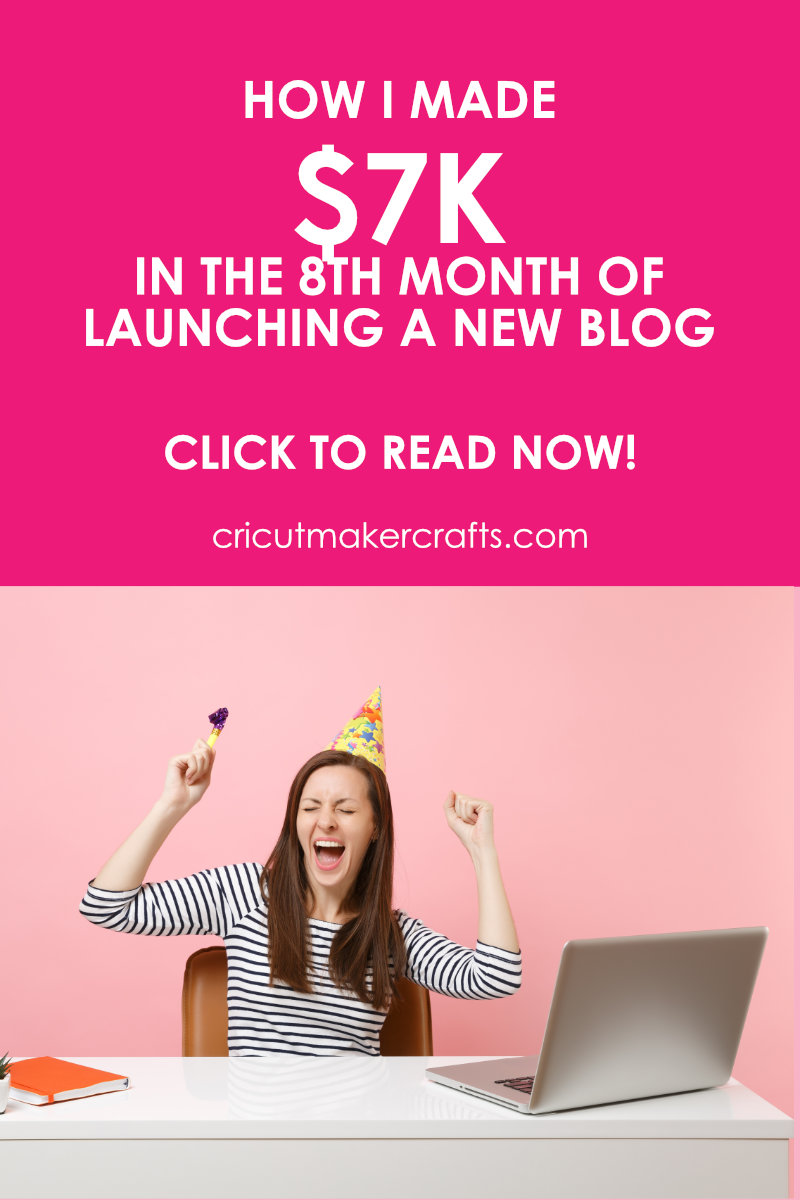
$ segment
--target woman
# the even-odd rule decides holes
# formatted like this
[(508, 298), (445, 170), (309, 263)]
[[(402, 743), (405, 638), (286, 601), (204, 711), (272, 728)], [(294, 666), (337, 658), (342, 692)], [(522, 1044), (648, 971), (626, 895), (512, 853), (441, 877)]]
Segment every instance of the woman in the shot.
[(379, 1054), (379, 1034), (391, 999), (393, 975), (402, 973), (429, 989), (453, 996), (484, 998), (511, 994), (520, 984), (519, 946), (494, 847), (491, 805), (451, 793), (444, 808), (448, 824), (468, 849), (475, 868), (479, 903), (478, 939), (475, 951), (456, 945), (402, 912), (392, 912), (393, 825), (390, 795), (383, 768), (380, 697), (377, 691), (332, 744), (301, 767), (291, 787), (282, 832), (265, 868), (251, 862), (208, 870), (184, 879), (142, 885), (150, 863), (172, 829), (203, 796), (210, 782), (216, 751), (201, 739), (190, 753), (170, 759), (164, 789), (154, 808), (91, 882), (80, 909), (90, 921), (120, 931), (153, 934), (207, 933), (222, 936), (228, 954), (229, 1054), (243, 1056), (280, 1052), (304, 1055)]

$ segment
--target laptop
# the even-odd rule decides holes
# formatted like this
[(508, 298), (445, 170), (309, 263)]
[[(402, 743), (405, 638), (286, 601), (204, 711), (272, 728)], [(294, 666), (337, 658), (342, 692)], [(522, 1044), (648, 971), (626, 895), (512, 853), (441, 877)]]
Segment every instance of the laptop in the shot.
[(531, 1115), (710, 1088), (729, 1080), (769, 930), (765, 926), (641, 936), (572, 940), (564, 945), (540, 1055), (528, 1058), (518, 1057), (426, 1069), (426, 1077), (433, 1081)]

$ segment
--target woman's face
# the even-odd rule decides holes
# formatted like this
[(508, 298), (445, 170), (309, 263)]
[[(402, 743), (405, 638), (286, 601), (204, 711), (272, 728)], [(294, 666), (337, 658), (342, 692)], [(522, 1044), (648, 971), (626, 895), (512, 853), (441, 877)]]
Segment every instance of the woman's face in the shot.
[(302, 791), (297, 816), (297, 834), (304, 857), (307, 877), (313, 893), (321, 889), (345, 899), (354, 884), (375, 831), (373, 811), (369, 798), (367, 781), (361, 770), (345, 765), (331, 765), (319, 768), (310, 775)]

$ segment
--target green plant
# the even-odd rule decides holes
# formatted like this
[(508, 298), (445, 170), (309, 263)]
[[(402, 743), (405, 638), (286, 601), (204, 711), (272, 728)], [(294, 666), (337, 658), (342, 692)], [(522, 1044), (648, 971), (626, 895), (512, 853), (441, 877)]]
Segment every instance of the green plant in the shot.
[(11, 1062), (10, 1056), (7, 1053), (0, 1058), (0, 1079), (5, 1078), (9, 1073)]

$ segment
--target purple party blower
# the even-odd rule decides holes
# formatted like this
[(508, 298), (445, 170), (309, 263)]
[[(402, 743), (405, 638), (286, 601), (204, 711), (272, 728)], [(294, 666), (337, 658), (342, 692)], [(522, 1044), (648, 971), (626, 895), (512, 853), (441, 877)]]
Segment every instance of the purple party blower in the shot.
[(229, 716), (229, 712), (227, 708), (223, 707), (210, 714), (208, 718), (213, 727), (212, 731), (207, 740), (209, 746), (213, 746), (222, 731)]

